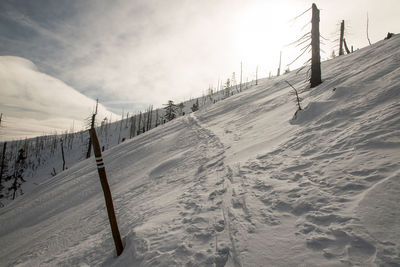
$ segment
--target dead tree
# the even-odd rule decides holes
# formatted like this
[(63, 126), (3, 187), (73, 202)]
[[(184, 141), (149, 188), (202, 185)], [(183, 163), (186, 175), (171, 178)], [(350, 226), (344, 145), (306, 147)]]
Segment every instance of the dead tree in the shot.
[(142, 112), (140, 111), (138, 119), (138, 126), (137, 135), (141, 134), (140, 133), (141, 123), (142, 116)]
[(350, 54), (351, 53), (347, 45), (345, 37), (343, 40), (344, 46), (345, 49), (347, 54)]
[[(230, 81), (231, 87), (235, 86), (236, 91), (239, 92), (238, 89), (237, 83), (236, 80), (236, 75), (234, 71), (232, 74), (232, 77)], [(221, 88), (222, 86), (222, 80), (221, 82)]]
[(125, 128), (128, 128), (128, 124), (129, 112), (127, 112), (125, 122)]
[(64, 151), (63, 144), (63, 140), (62, 137), (60, 141), (61, 147), (62, 156), (63, 164), (63, 172), (65, 169), (65, 163), (66, 165), (65, 160)]
[[(90, 129), (94, 129), (95, 123), (95, 118), (97, 114), (98, 104), (98, 98), (96, 101), (96, 106), (95, 111), (92, 115)], [(90, 158), (91, 154), (91, 150), (92, 142), (90, 135), (89, 137), (88, 146), (87, 155), (86, 153), (86, 158)]]
[(136, 126), (136, 115), (135, 115), (131, 117), (130, 132), (130, 138), (133, 138), (135, 136)]
[(122, 128), (124, 116), (124, 110), (123, 108), (122, 113), (120, 125), (119, 132), (118, 140), (118, 144), (120, 143), (121, 137)]
[(322, 83), (321, 76), (321, 70), (320, 47), (320, 34), (319, 29), (320, 15), (319, 10), (315, 4), (314, 2), (312, 5), (312, 19), (311, 42), (312, 49), (311, 70), (311, 77), (310, 81), (311, 85), (311, 88), (315, 87)]
[[(318, 65), (320, 74), (320, 67), (319, 44), (319, 10), (317, 9), (315, 4), (313, 4), (312, 7), (303, 12), (294, 19), (296, 19), (302, 16), (308, 12), (308, 11), (312, 10), (312, 27), (311, 31), (304, 34), (297, 40), (288, 45), (294, 45), (297, 47), (303, 45), (305, 46), (299, 51), (301, 52), (291, 63), (287, 64), (288, 70), (291, 65), (299, 59), (305, 54), (311, 52), (312, 58), (305, 62), (301, 68), (296, 72), (296, 74), (302, 71), (305, 67), (309, 67), (309, 63), (311, 62), (311, 66), (307, 72), (307, 80), (314, 80), (315, 78), (313, 75), (309, 76), (309, 72), (314, 70), (318, 70)], [(278, 75), (280, 75), (280, 70), (281, 66), (279, 65), (278, 71)], [(319, 61), (319, 65), (315, 64)], [(281, 57), (280, 58), (280, 65), (281, 65)], [(314, 75), (316, 72), (314, 71)], [(318, 51), (318, 53), (315, 52)]]
[(5, 166), (5, 158), (6, 152), (7, 142), (4, 142), (3, 146), (2, 157), (1, 163), (0, 178), (0, 189), (1, 187), (2, 177), (3, 177)]
[(239, 88), (241, 93), (242, 89), (242, 61), (241, 63), (240, 67), (241, 65), (240, 79), (240, 85)]
[(26, 168), (26, 164), (25, 161), (27, 157), (23, 148), (22, 148), (18, 151), (18, 155), (16, 161), (14, 165), (14, 170), (13, 175), (9, 178), (14, 178), (14, 180), (10, 187), (8, 188), (8, 192), (9, 191), (13, 190), (13, 195), (12, 199), (14, 200), (16, 196), (18, 190), (19, 190), (21, 195), (23, 194), (21, 186), (23, 182), (25, 182), (24, 178), (23, 177), (24, 169)]
[(258, 65), (256, 68), (256, 85), (258, 85)]
[(142, 129), (142, 133), (145, 133), (146, 131), (146, 113), (143, 113), (142, 120), (142, 126), (143, 124)]
[(295, 88), (295, 87), (291, 85), (288, 81), (284, 81), (294, 90), (294, 93), (296, 97), (296, 104), (297, 102), (298, 109), (296, 112), (296, 114), (298, 110), (300, 110), (302, 110), (300, 102), (301, 100), (298, 94), (298, 92)]
[(339, 56), (344, 55), (343, 45), (344, 35), (344, 20), (342, 20), (340, 28), (340, 32), (339, 45)]
[(369, 44), (370, 46), (371, 44), (371, 42), (369, 36), (369, 17), (367, 12), (367, 22), (366, 31), (367, 37)]
[(279, 66), (277, 72), (277, 76), (280, 76), (281, 68), (281, 63), (282, 55), (282, 51), (280, 51), (280, 55)]
[(158, 109), (156, 109), (155, 118), (155, 127), (158, 127), (159, 124), (159, 120)]
[(153, 109), (153, 105), (149, 105), (148, 111), (147, 114), (147, 125), (146, 127), (148, 132), (151, 128), (152, 122)]

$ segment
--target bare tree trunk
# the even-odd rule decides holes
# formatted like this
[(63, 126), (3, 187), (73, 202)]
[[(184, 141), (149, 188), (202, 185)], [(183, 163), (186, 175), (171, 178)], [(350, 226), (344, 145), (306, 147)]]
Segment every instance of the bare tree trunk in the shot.
[(239, 88), (241, 92), (242, 90), (242, 61), (241, 63), (241, 67), (240, 80), (240, 85)]
[(62, 154), (63, 166), (63, 172), (65, 169), (65, 163), (64, 150), (63, 145), (63, 141), (61, 138), (61, 150)]
[(280, 58), (279, 65), (277, 73), (277, 76), (280, 76), (281, 69), (281, 65), (282, 51), (280, 51)]
[(7, 142), (4, 142), (3, 146), (2, 157), (1, 163), (0, 178), (0, 187), (1, 185), (1, 181), (3, 176), (5, 165), (5, 157)]
[(151, 105), (150, 105), (148, 110), (147, 119), (147, 124), (146, 129), (147, 127), (146, 131), (149, 131), (151, 129), (152, 117), (153, 106)]
[(345, 49), (347, 54), (350, 54), (350, 51), (347, 45), (345, 38), (343, 39), (344, 47)]
[(156, 109), (155, 120), (156, 118), (155, 123), (155, 127), (158, 127), (159, 123), (158, 113), (158, 109)]
[[(92, 115), (91, 128), (92, 129), (94, 129), (95, 121), (95, 116), (97, 115), (98, 105), (98, 98), (96, 101), (96, 106), (94, 114)], [(91, 154), (91, 150), (92, 142), (91, 138), (89, 135), (89, 140), (88, 149), (87, 153), (86, 158), (90, 158)]]
[(131, 123), (130, 134), (130, 138), (133, 138), (135, 136), (136, 126), (136, 115), (135, 115), (131, 117)]
[(340, 37), (339, 52), (339, 56), (344, 55), (343, 45), (344, 41), (344, 28), (345, 28), (344, 24), (344, 20), (342, 20), (341, 24), (340, 33)]
[(258, 65), (256, 68), (256, 85), (258, 85)]
[(129, 112), (127, 112), (126, 117), (125, 121), (126, 119), (125, 128), (128, 128), (128, 122)]
[(371, 44), (371, 42), (369, 36), (369, 17), (367, 12), (367, 24), (366, 31), (367, 37), (369, 44), (370, 46)]
[[(92, 140), (90, 136), (89, 137), (88, 148), (86, 156), (86, 158), (90, 158), (91, 154)], [(91, 125), (91, 129), (94, 129), (94, 125), (95, 119), (96, 114), (93, 114), (92, 117)]]
[(141, 128), (140, 130), (141, 127), (141, 118), (142, 120), (141, 116), (142, 118), (142, 114), (140, 111), (138, 121), (138, 128), (137, 135), (141, 134), (140, 133)]
[(319, 26), (320, 16), (319, 11), (316, 5), (313, 2), (312, 7), (312, 25), (311, 38), (312, 52), (311, 73), (311, 77), (310, 81), (311, 85), (311, 88), (317, 86), (322, 83), (321, 77), (321, 73), (320, 50), (320, 39)]
[(123, 108), (122, 113), (121, 120), (118, 139), (118, 145), (120, 142), (121, 138), (121, 134), (123, 122), (124, 116), (124, 110)]

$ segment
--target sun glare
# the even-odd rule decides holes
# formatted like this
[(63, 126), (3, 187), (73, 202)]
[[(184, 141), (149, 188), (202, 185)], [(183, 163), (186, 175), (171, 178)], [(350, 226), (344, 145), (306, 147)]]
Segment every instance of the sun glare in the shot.
[(283, 52), (282, 61), (282, 68), (297, 56), (294, 48), (287, 45), (297, 39), (301, 34), (300, 29), (302, 25), (297, 22), (295, 26), (291, 21), (298, 13), (298, 7), (288, 6), (283, 3), (279, 4), (272, 4), (264, 4), (251, 7), (240, 13), (237, 19), (236, 33), (233, 43), (237, 60), (243, 61), (248, 67), (254, 69), (259, 65), (265, 71), (270, 70), (274, 72), (277, 68), (279, 63), (280, 50)]

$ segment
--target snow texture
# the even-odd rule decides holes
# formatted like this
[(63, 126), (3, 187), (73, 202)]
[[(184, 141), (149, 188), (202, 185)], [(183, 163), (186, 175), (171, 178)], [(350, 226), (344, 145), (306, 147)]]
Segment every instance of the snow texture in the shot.
[[(93, 158), (82, 161), (41, 184), (35, 190), (19, 198), (0, 210), (0, 266), (7, 266), (400, 266), (400, 260), (400, 134), (400, 35), (322, 64), (323, 84), (310, 90), (303, 76), (294, 72), (270, 79), (265, 79), (247, 90), (194, 113), (181, 117), (105, 151), (104, 159), (125, 249), (121, 256), (116, 256), (104, 205), (104, 201)], [(294, 115), (296, 108), (285, 79), (302, 91), (304, 109)]]

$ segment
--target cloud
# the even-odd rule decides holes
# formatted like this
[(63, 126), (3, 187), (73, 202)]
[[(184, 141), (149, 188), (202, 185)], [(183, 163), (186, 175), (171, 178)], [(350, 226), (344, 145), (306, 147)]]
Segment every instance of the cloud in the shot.
[[(232, 65), (233, 58), (222, 52), (227, 44), (220, 41), (228, 41), (232, 33), (224, 29), (230, 18), (230, 12), (222, 13), (222, 4), (211, 1), (200, 2), (171, 0), (167, 2), (158, 0), (142, 1), (87, 1), (83, 2), (75, 1), (71, 7), (63, 6), (68, 14), (74, 13), (68, 9), (72, 9), (76, 12), (71, 16), (47, 17), (56, 12), (43, 3), (47, 1), (40, 0), (37, 5), (31, 4), (29, 9), (23, 6), (10, 6), (6, 18), (10, 25), (9, 30), (17, 27), (32, 31), (37, 35), (30, 33), (30, 40), (23, 40), (13, 54), (23, 53), (23, 57), (33, 60), (46, 72), (67, 82), (85, 94), (93, 98), (99, 97), (111, 102), (123, 99), (131, 102), (131, 109), (141, 108), (146, 104), (160, 105), (170, 99), (178, 100), (189, 96), (201, 95), (202, 91), (207, 88), (210, 82), (216, 83), (219, 74), (215, 74), (215, 67), (222, 69)], [(29, 43), (34, 43), (36, 47), (29, 47)], [(213, 45), (218, 45), (218, 49), (213, 49)], [(9, 40), (10, 47), (13, 40)]]
[[(260, 77), (266, 77), (271, 70), (274, 75), (278, 66), (280, 50), (283, 50), (283, 67), (297, 57), (301, 47), (291, 48), (283, 46), (294, 41), (302, 35), (300, 28), (310, 20), (310, 13), (302, 18), (307, 22), (297, 20), (293, 23), (287, 22), (311, 6), (312, 0), (251, 0), (247, 1), (235, 0), (204, 1), (186, 0), (117, 0), (113, 1), (105, 0), (36, 0), (31, 0), (0, 1), (0, 52), (4, 55), (17, 55), (31, 60), (36, 63), (40, 70), (67, 83), (89, 97), (104, 99), (103, 103), (112, 111), (120, 114), (122, 107), (126, 110), (141, 110), (150, 103), (157, 107), (171, 99), (177, 101), (201, 95), (210, 85), (216, 86), (218, 81), (226, 81), (235, 71), (237, 80), (242, 60), (244, 68), (243, 80), (252, 79), (257, 65)], [(329, 57), (337, 42), (332, 42), (337, 36), (339, 22), (344, 18), (348, 27), (346, 38), (349, 44), (357, 48), (367, 45), (365, 33), (366, 12), (369, 11), (371, 41), (382, 39), (387, 31), (397, 32), (399, 28), (398, 17), (393, 13), (399, 5), (398, 0), (384, 0), (377, 4), (372, 1), (332, 1), (322, 0), (317, 3), (321, 11), (321, 33), (332, 41), (325, 41), (323, 58)], [(338, 5), (347, 5), (347, 9), (337, 9)], [(299, 66), (307, 60), (299, 60)], [(391, 18), (384, 18), (389, 13)], [(288, 24), (295, 24), (292, 28)]]
[[(83, 128), (85, 118), (89, 117), (95, 106), (95, 101), (77, 91), (60, 80), (39, 71), (34, 63), (24, 58), (11, 56), (0, 56), (0, 82), (2, 85), (0, 91), (0, 109), (3, 114), (2, 128), (0, 128), (0, 138), (5, 140), (36, 136), (45, 133), (47, 134), (69, 130), (74, 123), (75, 130), (79, 130)], [(115, 119), (117, 115), (113, 114), (100, 104), (99, 107), (98, 118), (110, 117), (112, 115)]]

